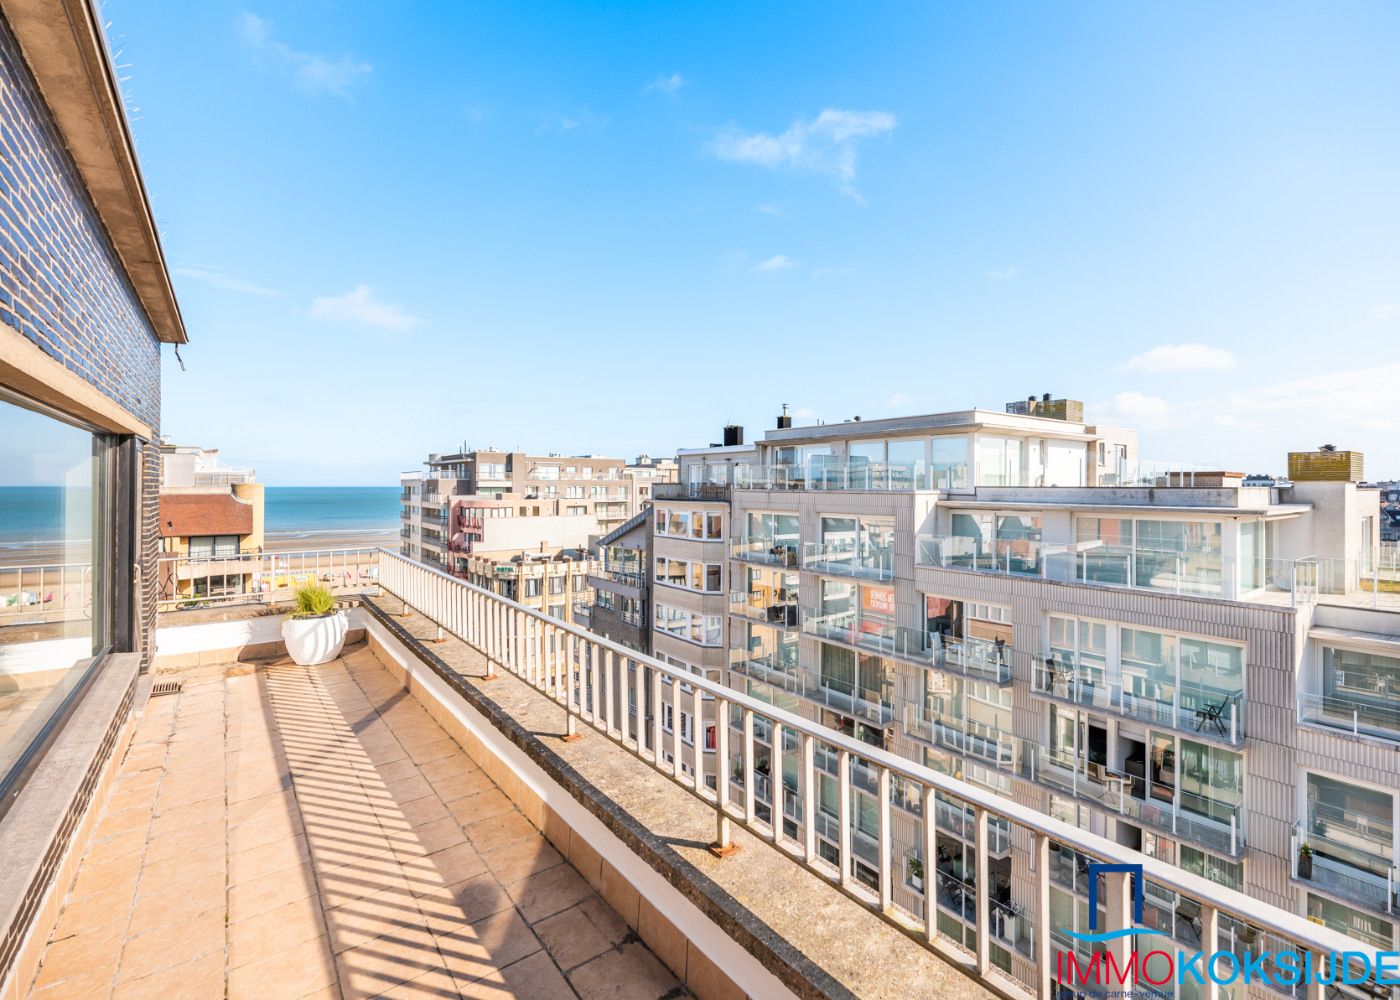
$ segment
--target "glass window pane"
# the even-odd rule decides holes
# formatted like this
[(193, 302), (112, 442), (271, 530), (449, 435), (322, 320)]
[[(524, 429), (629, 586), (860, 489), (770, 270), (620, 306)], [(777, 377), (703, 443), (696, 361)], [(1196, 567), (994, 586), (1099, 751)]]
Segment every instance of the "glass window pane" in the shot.
[(6, 774), (81, 676), (81, 668), (104, 643), (104, 599), (100, 567), (93, 564), (106, 547), (95, 543), (97, 497), (103, 496), (93, 434), (0, 399), (0, 778)]

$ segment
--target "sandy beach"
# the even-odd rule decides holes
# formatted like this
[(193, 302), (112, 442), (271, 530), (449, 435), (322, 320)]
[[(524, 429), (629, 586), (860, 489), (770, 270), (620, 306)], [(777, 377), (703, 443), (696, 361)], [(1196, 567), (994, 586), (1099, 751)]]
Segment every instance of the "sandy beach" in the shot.
[[(379, 547), (398, 550), (399, 538), (396, 528), (374, 531), (359, 531), (273, 532), (266, 535), (264, 548), (265, 552), (291, 552), (336, 549), (371, 549)], [(50, 543), (26, 543), (21, 545), (0, 546), (0, 568), (22, 566), (50, 566), (62, 563), (83, 564), (88, 561), (86, 546), (65, 547)]]
[(399, 546), (399, 537), (397, 529), (385, 529), (377, 531), (361, 531), (270, 532), (266, 534), (264, 550), (270, 552), (305, 551), (331, 549), (367, 549), (381, 547), (397, 550)]

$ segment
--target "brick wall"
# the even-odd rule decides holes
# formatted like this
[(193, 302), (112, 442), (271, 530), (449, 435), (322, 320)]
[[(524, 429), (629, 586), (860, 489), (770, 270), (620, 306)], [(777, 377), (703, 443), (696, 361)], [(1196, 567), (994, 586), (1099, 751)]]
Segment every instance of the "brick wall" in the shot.
[[(160, 344), (139, 303), (7, 22), (0, 16), (0, 319), (159, 434), (160, 400)], [(142, 589), (137, 602), (141, 631), (139, 647), (149, 665), (156, 609), (160, 456), (153, 447), (147, 448), (142, 468), (139, 538)]]
[(0, 17), (0, 319), (154, 429), (159, 423), (160, 369), (159, 345), (26, 65), (9, 25)]

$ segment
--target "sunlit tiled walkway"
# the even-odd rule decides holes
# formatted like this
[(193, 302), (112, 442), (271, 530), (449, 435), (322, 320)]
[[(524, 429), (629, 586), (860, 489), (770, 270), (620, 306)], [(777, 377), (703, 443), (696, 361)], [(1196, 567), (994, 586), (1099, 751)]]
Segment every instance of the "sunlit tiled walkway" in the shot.
[(326, 666), (302, 669), (285, 661), (265, 668), (205, 668), (185, 674), (182, 693), (150, 700), (30, 994), (37, 1000), (80, 1000), (87, 997), (231, 998), (368, 997), (567, 997), (666, 998), (686, 995), (676, 980), (369, 652), (361, 648)]

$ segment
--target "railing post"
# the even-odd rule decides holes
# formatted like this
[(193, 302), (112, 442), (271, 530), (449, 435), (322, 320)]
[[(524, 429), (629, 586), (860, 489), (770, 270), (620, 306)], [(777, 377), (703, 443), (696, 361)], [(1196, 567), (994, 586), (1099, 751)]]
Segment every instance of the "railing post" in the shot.
[(754, 721), (755, 717), (752, 709), (744, 708), (742, 722), (741, 771), (743, 779), (744, 805), (744, 820), (752, 829), (756, 820), (755, 796), (756, 770), (754, 766), (755, 752)]
[[(1103, 872), (1105, 891), (1106, 930), (1110, 932), (1125, 930), (1133, 926), (1131, 873), (1122, 871)], [(1119, 968), (1126, 968), (1132, 937), (1120, 937), (1106, 942), (1104, 949), (1114, 960)]]
[[(1219, 912), (1217, 908), (1201, 900), (1200, 907), (1201, 930), (1200, 935), (1201, 950), (1208, 956), (1214, 954), (1218, 948), (1219, 932)], [(1205, 987), (1202, 1000), (1219, 1000), (1219, 986), (1212, 974), (1213, 969), (1208, 967), (1205, 971)]]
[(727, 812), (730, 799), (730, 790), (728, 774), (729, 762), (729, 701), (716, 698), (716, 746), (715, 761), (716, 785), (716, 840), (710, 851), (720, 857), (726, 857), (736, 849), (731, 840), (731, 821)]
[(880, 841), (878, 854), (881, 912), (888, 912), (892, 905), (893, 879), (891, 848), (893, 833), (891, 818), (891, 776), (888, 768), (881, 766), (878, 773), (878, 789), (879, 801), (878, 808)]
[(985, 977), (990, 969), (990, 942), (991, 938), (990, 907), (991, 889), (989, 871), (988, 844), (988, 814), (984, 808), (976, 807), (974, 811), (975, 879), (974, 899), (975, 903), (976, 945), (976, 965), (978, 977)]
[(850, 882), (851, 878), (853, 832), (852, 834), (850, 751), (843, 748), (838, 753), (839, 815), (838, 837), (840, 865), (840, 884), (844, 886)]
[(1037, 991), (1039, 1000), (1052, 1000), (1055, 993), (1054, 961), (1050, 915), (1051, 902), (1050, 853), (1050, 838), (1047, 834), (1036, 832), (1033, 838), (1036, 902), (1034, 955), (1038, 976)]
[(923, 822), (922, 837), (923, 891), (923, 917), (925, 924), (925, 939), (932, 944), (937, 935), (936, 869), (936, 789), (930, 785), (921, 786)]
[(625, 748), (631, 735), (631, 661), (629, 657), (616, 655), (619, 681), (618, 686), (618, 702), (620, 739)]
[(682, 682), (677, 678), (672, 678), (671, 698), (672, 714), (672, 732), (673, 776), (679, 781), (683, 779), (683, 769), (684, 747), (681, 716), (683, 703)]
[(663, 763), (663, 740), (664, 736), (662, 722), (662, 676), (659, 670), (652, 668), (651, 676), (652, 740), (653, 755), (655, 766), (660, 769)]
[(785, 787), (783, 783), (784, 731), (782, 724), (773, 719), (770, 723), (770, 770), (772, 782), (771, 840), (776, 845), (780, 845), (783, 839), (784, 807)]
[(604, 689), (601, 694), (604, 701), (604, 709), (605, 731), (610, 734), (616, 730), (617, 695), (615, 677), (619, 664), (619, 658), (614, 651), (594, 646), (600, 658), (601, 673), (604, 681)]
[(592, 725), (597, 728), (601, 725), (606, 733), (607, 728), (602, 709), (602, 666), (600, 662), (602, 651), (596, 643), (589, 641), (584, 644), (587, 660), (588, 702)]
[(696, 794), (703, 799), (705, 784), (704, 780), (705, 776), (704, 724), (704, 692), (697, 686), (692, 685), (692, 741), (694, 760), (694, 787)]
[(803, 812), (803, 845), (804, 861), (810, 865), (817, 856), (816, 831), (815, 825), (817, 806), (819, 795), (815, 763), (815, 737), (804, 732), (801, 737), (801, 756)]
[(575, 665), (579, 640), (573, 633), (565, 633), (564, 652), (562, 667), (564, 675), (564, 704), (566, 716), (565, 734), (563, 738), (566, 742), (577, 741), (580, 737), (577, 728), (575, 712)]

